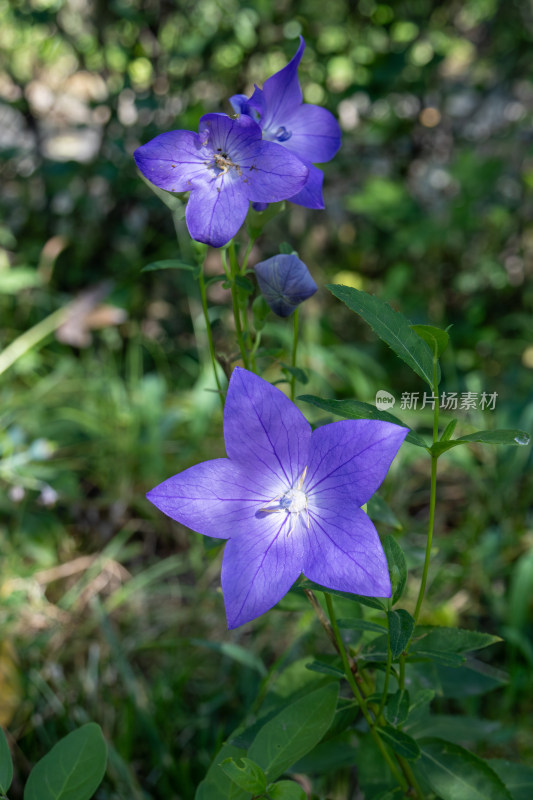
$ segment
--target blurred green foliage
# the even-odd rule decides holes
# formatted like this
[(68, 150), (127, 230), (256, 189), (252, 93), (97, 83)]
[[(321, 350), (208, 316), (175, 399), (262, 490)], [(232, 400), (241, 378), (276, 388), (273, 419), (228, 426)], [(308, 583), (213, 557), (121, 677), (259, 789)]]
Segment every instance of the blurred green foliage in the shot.
[[(268, 225), (252, 254), (251, 263), (275, 254), (280, 241), (290, 241), (319, 283), (344, 283), (378, 293), (417, 323), (451, 326), (451, 346), (443, 360), (445, 390), (498, 392), (496, 411), (461, 413), (460, 434), (473, 426), (533, 428), (533, 155), (533, 14), (528, 0), (400, 0), (390, 3), (304, 0), (193, 0), (0, 0), (0, 345), (21, 345), (0, 383), (0, 475), (1, 621), (6, 643), (0, 652), (1, 716), (30, 761), (36, 761), (60, 736), (91, 718), (101, 723), (111, 744), (109, 775), (97, 798), (191, 798), (214, 753), (256, 692), (261, 673), (226, 650), (211, 652), (205, 642), (241, 644), (269, 666), (290, 642), (292, 658), (305, 653), (316, 634), (310, 618), (285, 612), (273, 636), (271, 617), (228, 635), (217, 585), (220, 553), (152, 511), (143, 494), (160, 480), (204, 458), (223, 455), (219, 411), (209, 372), (199, 298), (191, 275), (173, 270), (141, 273), (147, 263), (179, 257), (171, 216), (135, 173), (132, 150), (160, 132), (176, 128), (195, 129), (203, 112), (229, 111), (228, 96), (249, 91), (290, 60), (301, 33), (307, 44), (299, 73), (306, 102), (326, 105), (340, 120), (344, 137), (340, 154), (325, 168), (325, 213), (291, 206)], [(434, 622), (477, 626), (508, 638), (496, 656), (513, 678), (508, 688), (464, 700), (463, 711), (517, 724), (513, 741), (480, 733), (477, 744), (493, 757), (531, 757), (533, 541), (529, 448), (505, 452), (458, 448), (442, 466), (436, 560), (430, 588)], [(310, 372), (309, 393), (373, 401), (377, 389), (416, 391), (422, 388), (340, 304), (321, 290), (303, 311), (302, 363)], [(384, 490), (402, 525), (411, 567), (421, 565), (428, 474), (411, 447)], [(214, 282), (209, 293), (217, 349), (228, 362), (234, 357), (228, 293)], [(269, 379), (283, 378), (278, 356), (290, 332), (269, 322), (263, 335), (272, 355), (262, 365)], [(326, 776), (314, 790), (346, 798)], [(417, 429), (430, 422), (420, 410), (408, 420)], [(212, 275), (221, 271), (214, 252), (206, 265)], [(19, 787), (30, 766), (19, 758)], [(50, 316), (66, 306), (65, 319)]]

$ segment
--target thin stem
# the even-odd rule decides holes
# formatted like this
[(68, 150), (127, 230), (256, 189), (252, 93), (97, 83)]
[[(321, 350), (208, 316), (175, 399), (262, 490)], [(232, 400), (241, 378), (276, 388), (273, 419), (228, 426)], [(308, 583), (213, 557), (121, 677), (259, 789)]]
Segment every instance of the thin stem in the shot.
[(73, 308), (73, 303), (57, 310), (26, 331), (18, 337), (0, 353), (0, 375), (5, 371), (24, 355), (63, 324), (71, 313)]
[(202, 268), (199, 274), (199, 282), (202, 306), (204, 317), (209, 348), (210, 355), (216, 384), (221, 405), (222, 411), (224, 411), (224, 401), (222, 391), (222, 387), (218, 375), (216, 358), (213, 338), (211, 326), (209, 318), (207, 300), (205, 281)]
[[(437, 474), (437, 464), (438, 456), (431, 452), (431, 459), (430, 507), (429, 513), (428, 532), (424, 565), (422, 579), (414, 615), (415, 622), (418, 622), (418, 620), (426, 589), (434, 528), (436, 500)], [(439, 408), (437, 370), (438, 364), (436, 352), (433, 361), (433, 394), (435, 399), (433, 421), (433, 445), (438, 441)]]
[[(293, 313), (293, 341), (291, 363), (292, 368), (296, 369), (299, 326), (299, 310), (297, 307)], [(290, 398), (294, 403), (295, 395), (295, 387), (296, 377), (294, 373), (291, 373), (290, 390)]]
[[(377, 718), (381, 717), (387, 699), (391, 668), (392, 664), (392, 652), (390, 644), (390, 637), (388, 637), (387, 645), (388, 647), (386, 668), (385, 673), (385, 677), (382, 696), (376, 717)], [(392, 607), (392, 603), (390, 599), (388, 601), (388, 610), (390, 611)]]
[(336, 619), (331, 596), (325, 592), (324, 594), (332, 628), (343, 664), (346, 679), (350, 686), (358, 702), (364, 717), (369, 726), (371, 734), (383, 757), (389, 768), (404, 792), (408, 791), (409, 786), (406, 780), (399, 770), (387, 751), (384, 744), (375, 728), (365, 700), (356, 682), (350, 667), (345, 647), (339, 629)]
[(230, 276), (231, 283), (232, 303), (237, 339), (244, 367), (249, 370), (249, 363), (248, 356), (243, 335), (243, 329), (241, 321), (241, 315), (239, 305), (238, 287), (235, 282), (235, 278), (239, 272), (238, 262), (237, 261), (234, 242), (232, 239), (229, 244)]
[(241, 268), (241, 275), (245, 274), (249, 257), (252, 249), (255, 242), (255, 238), (250, 237), (245, 253), (243, 261)]

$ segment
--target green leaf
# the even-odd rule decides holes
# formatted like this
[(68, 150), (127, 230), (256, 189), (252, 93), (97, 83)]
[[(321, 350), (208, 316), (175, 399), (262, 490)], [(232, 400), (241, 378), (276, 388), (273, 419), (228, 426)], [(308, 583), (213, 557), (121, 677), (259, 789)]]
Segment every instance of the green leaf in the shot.
[(437, 357), (440, 357), (447, 347), (449, 343), (449, 334), (444, 330), (433, 326), (425, 325), (411, 325), (412, 330), (428, 344), (432, 353), (436, 353)]
[(306, 373), (303, 369), (297, 367), (293, 367), (282, 362), (281, 363), (282, 370), (288, 377), (293, 376), (297, 379), (296, 380), (305, 385), (308, 383), (308, 377)]
[(450, 440), (456, 427), (458, 420), (455, 418), (450, 421), (447, 425), (441, 436), (440, 441), (442, 442), (446, 442)]
[(342, 629), (351, 629), (363, 631), (370, 631), (382, 634), (384, 633), (384, 626), (375, 623), (364, 619), (354, 618), (342, 618), (337, 620), (338, 627)]
[(420, 766), (428, 782), (435, 793), (444, 800), (512, 800), (511, 795), (501, 780), (485, 761), (460, 746), (441, 739), (431, 737), (420, 741), (422, 756)]
[(219, 764), (228, 758), (241, 758), (246, 756), (246, 750), (238, 747), (230, 743), (226, 743), (221, 749), (211, 764), (204, 780), (199, 784), (195, 794), (195, 800), (249, 800), (251, 794), (242, 789), (227, 776)]
[(338, 679), (345, 677), (343, 670), (333, 665), (316, 660), (306, 665), (306, 668), (311, 671), (332, 676)]
[(407, 578), (407, 567), (405, 557), (400, 546), (394, 537), (388, 534), (383, 541), (383, 547), (387, 560), (392, 590), (392, 604), (396, 603), (402, 596), (405, 586)]
[(389, 725), (378, 728), (379, 735), (395, 752), (408, 760), (417, 760), (420, 756), (420, 748), (416, 741), (410, 736), (402, 731), (396, 729)]
[(235, 759), (231, 757), (220, 762), (220, 766), (224, 773), (236, 784), (242, 789), (255, 794), (260, 794), (265, 792), (267, 783), (265, 774), (261, 767), (247, 757), (242, 757), (239, 759), (240, 765)]
[(267, 670), (259, 657), (254, 654), (251, 650), (233, 642), (217, 642), (195, 638), (190, 640), (190, 644), (205, 647), (221, 654), (245, 666), (258, 672), (263, 677), (267, 674)]
[(296, 251), (294, 250), (293, 246), (286, 242), (282, 242), (279, 247), (279, 250), (280, 254), (286, 254), (290, 255), (294, 253), (297, 255)]
[(248, 755), (264, 769), (269, 780), (275, 780), (300, 758), (310, 751), (322, 738), (330, 726), (335, 714), (338, 692), (338, 682), (333, 682), (308, 694), (289, 705), (261, 728), (248, 751)]
[[(406, 317), (375, 296), (351, 287), (328, 284), (327, 288), (353, 311), (364, 319), (372, 328), (378, 337), (383, 341), (417, 374), (433, 389), (433, 354), (429, 346), (412, 329)], [(437, 371), (437, 381), (440, 381), (440, 371)]]
[(268, 794), (271, 800), (306, 800), (307, 796), (302, 787), (294, 781), (285, 780), (268, 785)]
[(415, 649), (417, 650), (412, 650), (408, 657), (407, 661), (418, 661), (421, 659), (435, 662), (437, 664), (448, 667), (457, 668), (464, 665), (466, 661), (466, 657), (460, 653), (449, 652), (432, 649)]
[(398, 531), (402, 530), (402, 525), (390, 508), (381, 496), (375, 493), (369, 500), (367, 504), (367, 512), (370, 518), (376, 522), (380, 522), (393, 528)]
[(307, 589), (313, 591), (318, 591), (358, 602), (368, 607), (379, 610), (384, 611), (386, 610), (386, 605), (380, 598), (362, 596), (341, 591), (327, 588), (308, 580), (304, 580), (299, 584), (297, 588), (302, 590)]
[(503, 640), (499, 637), (491, 634), (452, 627), (430, 626), (417, 626), (415, 632), (410, 652), (427, 651), (438, 651), (452, 653), (464, 653), (479, 650)]
[(26, 289), (41, 286), (43, 282), (40, 273), (30, 267), (25, 267), (19, 266), (6, 269), (0, 269), (0, 294), (16, 294), (20, 291)]
[(234, 279), (235, 284), (243, 291), (248, 294), (251, 294), (256, 290), (251, 280), (247, 278), (240, 275), (236, 275)]
[(389, 628), (389, 637), (391, 650), (393, 658), (398, 658), (406, 648), (411, 638), (415, 626), (415, 622), (412, 616), (404, 609), (400, 609), (387, 612)]
[(199, 272), (198, 266), (189, 264), (178, 259), (169, 259), (149, 263), (149, 264), (142, 268), (141, 272), (145, 272), (168, 269), (183, 270), (195, 272)]
[(278, 781), (278, 783), (271, 783), (268, 787), (268, 796), (273, 800), (306, 800), (307, 796), (300, 784), (295, 781)]
[(475, 442), (487, 444), (512, 446), (521, 445), (528, 445), (530, 442), (530, 436), (527, 432), (516, 429), (501, 429), (489, 431), (481, 431), (455, 439), (447, 441), (440, 441), (433, 444), (431, 450), (435, 455), (439, 455), (444, 452), (456, 446)]
[[(361, 401), (353, 400), (332, 400), (324, 399), (311, 395), (302, 395), (297, 398), (323, 410), (346, 419), (372, 419), (390, 422), (398, 425), (402, 427), (407, 427), (400, 419), (388, 412), (378, 410), (375, 406)], [(410, 430), (406, 437), (406, 441), (423, 448), (428, 448), (429, 446), (418, 434)]]
[(407, 719), (409, 712), (410, 704), (409, 691), (400, 689), (388, 699), (385, 708), (385, 718), (392, 726), (396, 727), (403, 724)]
[(106, 770), (107, 758), (107, 747), (100, 728), (96, 723), (88, 723), (60, 740), (32, 769), (24, 790), (24, 800), (90, 800), (102, 780)]
[(533, 767), (508, 761), (503, 759), (489, 759), (487, 762), (490, 767), (499, 777), (505, 785), (514, 800), (530, 800), (533, 796)]
[(13, 765), (9, 747), (3, 729), (0, 727), (0, 794), (7, 794), (11, 784), (13, 776)]

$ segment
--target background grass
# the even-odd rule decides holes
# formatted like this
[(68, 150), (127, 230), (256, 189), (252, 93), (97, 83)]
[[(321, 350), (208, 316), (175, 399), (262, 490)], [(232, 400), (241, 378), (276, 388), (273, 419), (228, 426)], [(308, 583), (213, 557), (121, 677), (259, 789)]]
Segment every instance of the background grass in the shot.
[[(216, 2), (0, 0), (0, 176), (0, 338), (5, 366), (0, 383), (0, 523), (1, 573), (0, 722), (8, 727), (18, 765), (12, 800), (17, 800), (30, 767), (60, 736), (91, 718), (102, 725), (110, 746), (110, 768), (97, 798), (191, 798), (218, 745), (250, 706), (264, 673), (289, 646), (291, 659), (312, 651), (321, 639), (309, 611), (290, 611), (291, 600), (250, 626), (227, 633), (219, 584), (220, 551), (156, 512), (143, 498), (147, 489), (199, 460), (223, 455), (220, 413), (208, 366), (199, 295), (186, 272), (140, 272), (148, 262), (179, 256), (170, 214), (137, 176), (131, 152), (159, 132), (176, 128), (195, 130), (203, 112), (230, 111), (227, 97), (259, 85), (293, 56), (301, 33), (307, 45), (299, 73), (306, 101), (326, 106), (341, 120), (343, 149), (325, 169), (325, 213), (291, 206), (271, 223), (254, 248), (251, 263), (274, 254), (281, 240), (291, 241), (319, 284), (340, 282), (377, 293), (415, 321), (451, 327), (453, 345), (444, 358), (443, 390), (498, 393), (495, 411), (460, 411), (458, 433), (493, 427), (533, 428), (533, 161), (531, 156), (533, 103), (533, 20), (528, 2), (402, 0), (387, 4), (366, 0)], [(492, 649), (491, 664), (510, 672), (509, 684), (489, 693), (436, 702), (442, 713), (482, 714), (493, 723), (469, 731), (480, 754), (531, 760), (533, 541), (530, 448), (500, 449), (471, 446), (442, 459), (435, 555), (425, 621), (478, 628), (505, 636), (507, 643)], [(371, 401), (380, 387), (399, 396), (425, 388), (340, 304), (322, 288), (303, 308), (301, 359), (311, 378), (301, 392)], [(428, 467), (415, 448), (405, 445), (382, 491), (403, 527), (397, 534), (410, 559), (410, 598), (416, 598), (429, 498)], [(227, 364), (235, 357), (229, 294), (215, 283), (209, 293), (217, 350)], [(282, 323), (268, 325), (264, 339), (272, 354), (261, 361), (266, 378), (282, 378), (278, 356), (290, 333)], [(314, 786), (330, 798), (349, 798), (349, 769)], [(425, 410), (405, 415), (414, 428), (430, 426)], [(221, 271), (215, 250), (207, 262), (208, 273)]]

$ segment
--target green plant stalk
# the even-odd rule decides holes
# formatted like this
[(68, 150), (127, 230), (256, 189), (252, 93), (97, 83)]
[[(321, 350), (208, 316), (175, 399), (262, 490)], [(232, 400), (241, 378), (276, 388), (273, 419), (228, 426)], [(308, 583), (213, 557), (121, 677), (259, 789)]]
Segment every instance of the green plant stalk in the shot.
[(57, 310), (23, 333), (19, 336), (0, 353), (0, 375), (4, 372), (16, 362), (20, 358), (31, 350), (44, 339), (52, 333), (65, 322), (71, 310), (71, 304)]
[[(291, 362), (291, 367), (296, 368), (297, 360), (298, 337), (299, 333), (299, 310), (297, 307), (293, 313), (293, 338)], [(294, 374), (291, 374), (290, 387), (290, 398), (294, 403), (295, 395), (295, 388), (296, 378)]]
[[(437, 464), (438, 456), (431, 452), (431, 472), (430, 495), (430, 504), (427, 541), (423, 573), (414, 615), (415, 622), (417, 624), (426, 589), (430, 560), (435, 518), (437, 480)], [(437, 367), (438, 363), (436, 352), (433, 361), (433, 394), (435, 398), (435, 402), (433, 420), (433, 445), (438, 441), (439, 407), (438, 392)]]
[(214, 375), (222, 410), (224, 412), (224, 400), (222, 392), (222, 387), (218, 375), (216, 358), (213, 338), (211, 326), (209, 318), (207, 300), (205, 281), (202, 267), (199, 274), (199, 282), (202, 306), (205, 322), (207, 336), (209, 349)]
[(250, 237), (245, 253), (240, 273), (243, 277), (245, 275), (248, 261), (250, 254), (256, 239), (256, 237)]
[(346, 651), (336, 619), (331, 596), (326, 591), (324, 594), (332, 628), (337, 644), (342, 661), (346, 679), (358, 702), (364, 717), (369, 726), (370, 733), (381, 753), (391, 772), (405, 793), (409, 788), (408, 783), (397, 767), (387, 751), (385, 746), (375, 728), (365, 700), (356, 682), (350, 667)]
[(244, 367), (249, 370), (249, 362), (248, 355), (243, 335), (243, 327), (241, 321), (241, 314), (239, 306), (239, 300), (238, 287), (235, 282), (235, 277), (239, 274), (239, 270), (233, 238), (229, 244), (230, 273), (231, 277), (231, 282), (232, 304), (237, 339)]
[[(381, 717), (387, 698), (392, 662), (392, 652), (390, 644), (390, 638), (388, 638), (387, 643), (388, 650), (383, 691), (379, 707), (377, 712), (376, 719)], [(392, 609), (392, 603), (389, 598), (387, 606), (389, 611)]]

